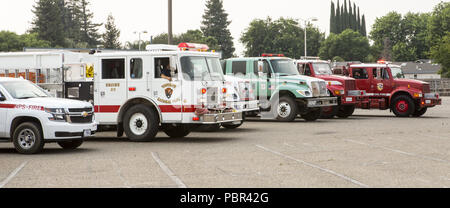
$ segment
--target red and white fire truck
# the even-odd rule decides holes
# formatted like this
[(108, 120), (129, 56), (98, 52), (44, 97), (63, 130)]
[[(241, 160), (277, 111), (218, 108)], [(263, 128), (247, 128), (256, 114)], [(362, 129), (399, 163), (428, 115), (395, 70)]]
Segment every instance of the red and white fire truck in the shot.
[[(65, 51), (38, 53), (18, 53), (16, 57), (9, 57), (11, 61), (20, 61), (26, 59), (33, 60), (28, 68), (14, 69), (14, 65), (7, 66), (8, 64), (0, 63), (0, 69), (9, 73), (14, 72), (36, 73), (34, 82), (47, 89), (56, 96), (88, 101), (94, 104), (96, 120), (99, 124), (99, 131), (108, 127), (117, 127), (118, 136), (127, 135), (131, 141), (148, 141), (154, 139), (159, 130), (164, 131), (169, 137), (183, 137), (188, 135), (192, 129), (200, 125), (214, 125), (220, 123), (236, 122), (242, 120), (242, 113), (226, 105), (225, 95), (227, 91), (220, 61), (220, 54), (213, 52), (208, 52), (208, 46), (199, 44), (181, 43), (178, 47), (169, 45), (153, 45), (147, 46), (147, 51), (120, 51), (89, 54), (73, 53)], [(44, 74), (44, 83), (41, 82), (40, 74)]]
[(365, 90), (358, 90), (356, 86), (356, 80), (352, 78), (343, 76), (334, 75), (330, 66), (329, 62), (320, 60), (317, 58), (304, 58), (306, 59), (298, 60), (295, 62), (299, 71), (301, 75), (305, 75), (322, 79), (326, 81), (328, 90), (331, 96), (338, 98), (338, 106), (327, 107), (322, 110), (322, 118), (332, 118), (335, 116), (342, 118), (347, 118), (353, 114), (358, 100), (365, 95)]
[(404, 79), (404, 76), (400, 66), (389, 64), (384, 61), (380, 61), (376, 64), (353, 64), (344, 70), (345, 74), (356, 79), (358, 89), (364, 90), (367, 92), (367, 96), (357, 102), (357, 108), (368, 109), (376, 109), (385, 110), (390, 109), (397, 117), (419, 117), (425, 114), (428, 108), (433, 107), (437, 105), (441, 105), (441, 100), (438, 93), (431, 93), (430, 84), (419, 80)]

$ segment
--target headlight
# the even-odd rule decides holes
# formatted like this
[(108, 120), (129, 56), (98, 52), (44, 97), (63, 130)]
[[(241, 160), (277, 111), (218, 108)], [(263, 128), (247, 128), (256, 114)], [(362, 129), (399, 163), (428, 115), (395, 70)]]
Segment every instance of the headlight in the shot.
[(66, 117), (65, 110), (64, 108), (46, 108), (45, 111), (53, 116), (49, 117), (49, 120), (54, 121), (66, 121)]
[(343, 90), (336, 90), (333, 92), (337, 95), (344, 95), (345, 93), (345, 91)]

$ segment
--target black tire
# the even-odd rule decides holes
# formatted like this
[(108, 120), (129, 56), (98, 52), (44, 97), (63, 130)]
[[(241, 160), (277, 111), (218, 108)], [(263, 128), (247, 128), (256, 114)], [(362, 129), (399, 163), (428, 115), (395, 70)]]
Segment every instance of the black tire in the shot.
[(352, 105), (342, 105), (344, 106), (340, 106), (338, 111), (337, 116), (340, 118), (346, 118), (350, 117), (354, 113), (356, 106)]
[(404, 95), (398, 95), (400, 96), (396, 96), (392, 101), (392, 105), (391, 108), (394, 113), (397, 117), (410, 117), (415, 111), (415, 105), (414, 101), (410, 96)]
[[(39, 125), (35, 123), (31, 122), (26, 122), (21, 124), (14, 130), (13, 137), (13, 143), (15, 147), (16, 151), (22, 154), (36, 154), (42, 151), (43, 148), (45, 144), (41, 129)], [(24, 139), (32, 139), (28, 141)]]
[(424, 107), (426, 108), (422, 108), (421, 110), (417, 110), (413, 113), (413, 117), (420, 117), (424, 115), (427, 111), (428, 108)]
[(190, 134), (191, 132), (191, 128), (185, 125), (177, 126), (170, 125), (166, 125), (164, 126), (163, 127), (163, 131), (171, 138), (183, 138)]
[(58, 143), (59, 146), (66, 150), (74, 150), (78, 148), (82, 145), (84, 141), (80, 139), (80, 140), (65, 141), (59, 142)]
[(321, 108), (316, 108), (314, 109), (308, 109), (308, 112), (307, 113), (302, 115), (302, 117), (305, 121), (310, 122), (318, 120), (321, 116)]
[[(156, 112), (148, 106), (142, 104), (138, 105), (132, 107), (125, 113), (123, 121), (123, 125), (125, 133), (131, 141), (139, 142), (143, 142), (150, 141), (154, 140), (159, 130), (159, 118)], [(134, 121), (131, 120), (133, 116), (140, 116), (142, 117), (139, 119), (134, 118), (133, 117)], [(137, 131), (142, 131), (142, 133), (134, 133)], [(136, 126), (132, 129), (131, 125)], [(141, 129), (146, 126), (147, 128)]]
[(331, 119), (335, 117), (338, 113), (339, 109), (339, 106), (331, 106), (329, 107), (324, 107), (322, 108), (322, 112), (320, 118), (325, 119)]
[[(299, 113), (298, 109), (298, 105), (293, 98), (292, 98), (288, 96), (283, 96), (273, 102), (272, 103), (271, 110), (277, 120), (283, 122), (290, 122), (294, 121)], [(282, 113), (288, 113), (286, 114), (282, 115), (284, 114)], [(282, 106), (280, 105), (284, 105), (284, 107)], [(289, 108), (289, 112), (287, 108)], [(283, 109), (285, 110), (287, 111), (283, 111)]]

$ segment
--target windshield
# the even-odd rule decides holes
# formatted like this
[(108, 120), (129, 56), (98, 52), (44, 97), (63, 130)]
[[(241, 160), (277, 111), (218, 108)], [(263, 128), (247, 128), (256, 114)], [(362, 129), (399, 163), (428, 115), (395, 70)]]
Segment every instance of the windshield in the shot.
[(271, 60), (271, 64), (273, 68), (275, 74), (278, 74), (282, 76), (299, 75), (299, 73), (297, 70), (293, 61), (289, 59), (281, 59), (277, 60)]
[(183, 77), (187, 80), (196, 81), (223, 81), (224, 77), (222, 69), (219, 58), (207, 57), (190, 57), (186, 56), (181, 58), (181, 65), (183, 73)]
[(13, 98), (18, 99), (24, 99), (42, 97), (49, 97), (49, 95), (43, 90), (37, 86), (29, 82), (25, 81), (20, 81), (16, 82), (6, 82), (2, 84), (3, 86)]
[(313, 69), (315, 70), (315, 74), (318, 75), (332, 75), (332, 73), (330, 65), (326, 63), (313, 63)]
[(393, 77), (398, 79), (402, 78), (406, 78), (405, 77), (401, 69), (401, 68), (396, 67), (392, 67), (391, 69), (392, 75)]

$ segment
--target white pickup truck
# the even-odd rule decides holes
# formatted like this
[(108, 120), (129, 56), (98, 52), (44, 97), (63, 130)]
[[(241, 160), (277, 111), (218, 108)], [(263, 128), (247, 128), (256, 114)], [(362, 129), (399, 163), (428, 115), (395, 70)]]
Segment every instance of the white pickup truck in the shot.
[(31, 82), (21, 78), (10, 78), (0, 77), (0, 141), (9, 142), (13, 142), (16, 150), (20, 153), (25, 154), (34, 154), (40, 152), (43, 148), (45, 143), (52, 142), (57, 142), (63, 149), (77, 149), (83, 142), (84, 138), (93, 136), (97, 129), (92, 104), (85, 102), (73, 100), (53, 98), (47, 92)]

